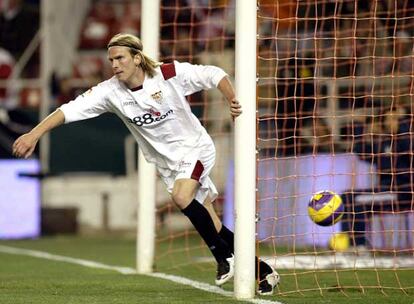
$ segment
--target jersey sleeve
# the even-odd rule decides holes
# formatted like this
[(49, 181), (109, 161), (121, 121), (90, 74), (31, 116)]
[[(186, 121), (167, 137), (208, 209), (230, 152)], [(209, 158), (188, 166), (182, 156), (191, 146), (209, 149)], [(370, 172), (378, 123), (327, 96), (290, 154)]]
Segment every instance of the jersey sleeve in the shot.
[(213, 88), (218, 86), (220, 80), (227, 76), (227, 73), (220, 68), (215, 66), (207, 65), (195, 65), (188, 63), (182, 63), (174, 61), (175, 68), (178, 80), (183, 88), (184, 94), (186, 96), (202, 90), (209, 89)]
[(106, 98), (105, 88), (101, 85), (96, 85), (98, 86), (93, 87), (73, 100), (68, 103), (63, 105), (59, 108), (63, 113), (65, 117), (65, 123), (83, 120), (96, 117), (104, 113), (109, 111)]

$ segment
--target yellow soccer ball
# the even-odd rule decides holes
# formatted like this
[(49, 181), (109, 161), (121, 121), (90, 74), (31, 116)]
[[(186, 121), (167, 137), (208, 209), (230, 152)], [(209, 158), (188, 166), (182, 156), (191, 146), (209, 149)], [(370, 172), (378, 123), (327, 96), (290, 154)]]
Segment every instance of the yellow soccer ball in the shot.
[(347, 233), (341, 232), (343, 233), (336, 233), (333, 235), (332, 236), (329, 241), (329, 248), (332, 250), (340, 252), (345, 251), (350, 247), (350, 239)]
[(314, 223), (321, 226), (330, 226), (335, 224), (340, 221), (344, 213), (344, 205), (340, 196), (334, 192), (328, 190), (324, 190), (313, 194), (309, 201), (308, 206), (308, 212), (309, 216)]

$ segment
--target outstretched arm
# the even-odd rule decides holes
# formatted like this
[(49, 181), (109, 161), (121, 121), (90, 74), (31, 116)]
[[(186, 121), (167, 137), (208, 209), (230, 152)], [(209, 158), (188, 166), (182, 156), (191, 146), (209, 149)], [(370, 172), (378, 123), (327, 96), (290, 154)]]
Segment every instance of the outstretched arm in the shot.
[(194, 65), (187, 63), (180, 63), (175, 60), (174, 66), (178, 79), (182, 86), (184, 95), (187, 96), (199, 91), (210, 89), (217, 87), (228, 102), (230, 107), (230, 112), (234, 120), (237, 117), (242, 113), (241, 106), (236, 98), (235, 91), (231, 82), (228, 76), (222, 69), (215, 66), (207, 65)]
[(242, 112), (241, 106), (236, 98), (235, 93), (235, 91), (231, 82), (227, 76), (225, 76), (225, 77), (221, 79), (217, 87), (219, 87), (218, 88), (229, 103), (230, 108), (230, 112), (233, 118), (233, 119), (239, 116)]
[(21, 157), (28, 158), (33, 152), (35, 148), (37, 143), (41, 136), (50, 130), (64, 123), (65, 117), (61, 110), (58, 109), (48, 116), (29, 132), (21, 136), (14, 142), (13, 147), (13, 154), (17, 157)]

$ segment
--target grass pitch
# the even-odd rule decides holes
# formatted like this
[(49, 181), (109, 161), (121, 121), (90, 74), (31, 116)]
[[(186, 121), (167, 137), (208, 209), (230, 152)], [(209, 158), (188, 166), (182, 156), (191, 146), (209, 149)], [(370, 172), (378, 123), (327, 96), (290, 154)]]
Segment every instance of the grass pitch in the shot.
[[(112, 270), (96, 269), (68, 263), (14, 254), (0, 253), (0, 304), (37, 303), (41, 304), (80, 303), (123, 303), (242, 303), (232, 298), (182, 285), (166, 280), (140, 275), (125, 275)], [(321, 271), (281, 270), (282, 282), (276, 294), (272, 296), (262, 297), (263, 300), (286, 303), (414, 303), (414, 269), (396, 270), (366, 270)], [(60, 236), (36, 240), (0, 241), (0, 245), (36, 250), (53, 254), (93, 261), (105, 264), (134, 268), (135, 262), (135, 243), (134, 239), (103, 237), (89, 238)], [(157, 248), (158, 255), (156, 261), (157, 271), (176, 275), (214, 285), (215, 264), (209, 262), (205, 263), (195, 262), (194, 257), (207, 257), (208, 253), (198, 240), (187, 236), (170, 242), (161, 242)], [(232, 291), (233, 285), (229, 284), (224, 287), (226, 291)]]

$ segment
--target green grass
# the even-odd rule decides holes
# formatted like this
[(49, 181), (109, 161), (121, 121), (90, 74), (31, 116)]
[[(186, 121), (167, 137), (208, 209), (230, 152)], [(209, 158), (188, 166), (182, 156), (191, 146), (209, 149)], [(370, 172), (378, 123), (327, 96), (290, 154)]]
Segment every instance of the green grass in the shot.
[[(138, 275), (124, 275), (108, 270), (94, 269), (71, 264), (23, 256), (0, 253), (0, 304), (31, 303), (53, 304), (66, 303), (230, 303), (241, 303), (234, 299), (173, 283), (169, 281)], [(292, 303), (414, 303), (414, 270), (374, 270), (308, 271), (300, 270), (281, 270), (282, 282), (276, 294), (263, 299)], [(36, 240), (0, 241), (0, 245), (31, 249), (119, 266), (135, 267), (135, 240), (126, 238), (105, 237), (86, 238), (61, 236)], [(156, 271), (174, 274), (214, 285), (215, 263), (195, 263), (193, 258), (210, 256), (205, 247), (192, 236), (186, 235), (178, 239), (167, 239), (157, 245)], [(234, 285), (228, 284), (225, 289), (231, 291)], [(286, 252), (287, 248), (278, 248), (278, 252)]]
[(5, 265), (2, 269), (0, 289), (0, 303), (9, 304), (25, 303), (109, 303), (113, 304), (118, 303), (122, 304), (128, 303), (236, 303), (236, 301), (209, 293), (200, 291), (189, 287), (175, 284), (167, 281), (144, 276), (122, 275), (109, 271), (86, 268), (85, 267), (18, 256), (0, 254), (0, 258)]

